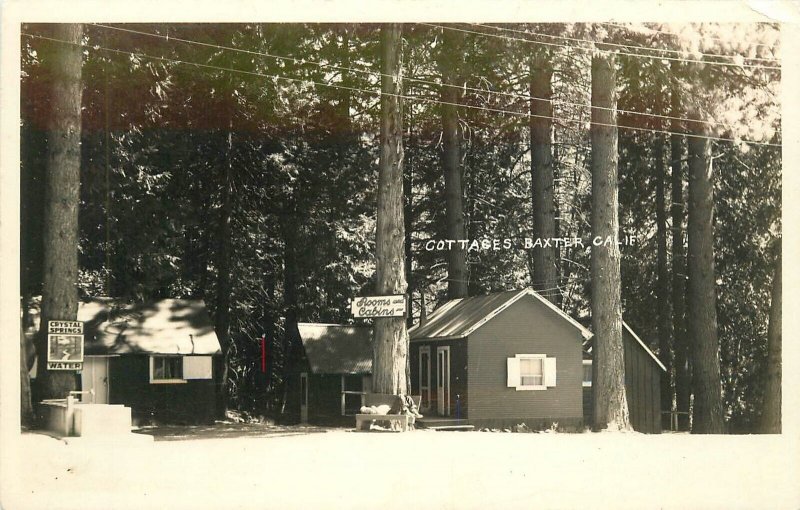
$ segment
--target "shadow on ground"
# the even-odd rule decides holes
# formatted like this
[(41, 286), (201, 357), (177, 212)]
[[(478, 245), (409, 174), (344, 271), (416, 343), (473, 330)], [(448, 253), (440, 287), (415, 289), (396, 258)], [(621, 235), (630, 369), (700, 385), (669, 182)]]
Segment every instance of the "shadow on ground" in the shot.
[(157, 441), (168, 441), (231, 438), (263, 438), (280, 437), (328, 432), (335, 429), (331, 428), (302, 425), (276, 425), (257, 423), (231, 423), (219, 422), (212, 425), (196, 425), (192, 426), (176, 425), (146, 426), (134, 430), (135, 433), (151, 435)]

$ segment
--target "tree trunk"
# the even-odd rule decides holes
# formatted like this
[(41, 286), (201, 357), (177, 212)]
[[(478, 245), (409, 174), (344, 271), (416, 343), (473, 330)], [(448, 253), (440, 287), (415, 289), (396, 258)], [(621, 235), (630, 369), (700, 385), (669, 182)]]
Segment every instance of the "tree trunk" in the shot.
[(218, 269), (216, 290), (217, 296), (215, 315), (215, 329), (219, 339), (223, 356), (222, 382), (223, 404), (223, 412), (227, 411), (229, 400), (229, 369), (231, 345), (230, 334), (230, 305), (231, 283), (231, 231), (230, 227), (232, 206), (233, 122), (231, 118), (227, 138), (227, 151), (224, 169), (224, 179), (222, 189), (222, 203), (220, 211), (218, 242), (219, 249), (217, 260)]
[[(552, 77), (553, 71), (549, 56), (543, 52), (537, 52), (531, 61), (530, 92), (531, 97), (530, 104), (531, 194), (533, 214), (533, 234), (535, 239), (551, 239), (557, 236), (555, 221), (554, 188), (554, 175), (551, 138), (553, 109), (551, 100), (552, 94)], [(533, 288), (552, 303), (560, 306), (560, 298), (558, 274), (556, 263), (556, 247), (551, 246), (537, 246), (533, 248)]]
[(76, 386), (76, 374), (72, 371), (51, 371), (47, 369), (47, 326), (49, 320), (76, 320), (78, 307), (77, 283), (78, 273), (78, 219), (81, 152), (80, 148), (81, 132), (81, 75), (82, 51), (81, 46), (82, 24), (59, 24), (53, 26), (54, 37), (67, 43), (56, 43), (52, 60), (53, 72), (52, 108), (49, 130), (45, 221), (44, 228), (44, 268), (41, 313), (41, 326), (37, 344), (39, 359), (37, 381), (40, 399), (65, 398)]
[[(679, 134), (672, 134), (670, 139), (671, 179), (672, 258), (672, 292), (675, 380), (675, 391), (676, 409), (679, 413), (678, 418), (678, 430), (689, 431), (689, 417), (691, 394), (691, 377), (688, 345), (686, 335), (685, 312), (686, 280), (686, 264), (685, 259), (683, 226), (685, 215), (683, 188), (683, 166), (682, 161), (684, 156), (683, 137)], [(674, 60), (669, 68), (672, 78), (670, 103), (671, 116), (675, 117), (671, 122), (672, 133), (680, 133), (681, 125), (678, 119), (681, 113), (677, 78), (678, 68)]]
[[(409, 307), (406, 319), (407, 328), (413, 327), (413, 301), (415, 280), (413, 274), (413, 173), (412, 158), (414, 154), (414, 132), (413, 101), (408, 108), (409, 119), (408, 138), (408, 149), (406, 153), (406, 164), (404, 165), (403, 176), (404, 218), (404, 234), (405, 268), (409, 300)], [(407, 64), (408, 74), (412, 74), (412, 67), (413, 49)], [(407, 94), (411, 95), (410, 85)], [(410, 378), (410, 367), (408, 367), (408, 373)]]
[[(33, 412), (31, 398), (29, 369), (27, 362), (27, 343), (24, 332), (24, 328), (20, 328), (20, 371), (21, 393), (21, 423), (24, 428), (30, 427), (33, 423)], [(23, 303), (26, 307), (27, 302), (23, 301)]]
[[(441, 97), (443, 102), (442, 108), (443, 148), (442, 161), (444, 173), (444, 184), (446, 215), (446, 234), (448, 239), (455, 240), (466, 239), (463, 203), (462, 169), (460, 163), (460, 142), (457, 104), (460, 100), (459, 91), (456, 87), (458, 83), (458, 62), (460, 33), (444, 29), (442, 54), (440, 64), (442, 75)], [(468, 273), (466, 261), (466, 248), (457, 243), (448, 249), (448, 299), (462, 298), (468, 296)]]
[(617, 242), (619, 229), (618, 210), (616, 100), (615, 94), (616, 84), (615, 59), (613, 55), (597, 52), (592, 60), (592, 117), (591, 135), (592, 157), (592, 231), (594, 239), (611, 240), (611, 243), (591, 247), (592, 301), (592, 323), (594, 331), (593, 362), (593, 420), (596, 429), (630, 429), (629, 416), (624, 383), (624, 355), (622, 339), (620, 254)]
[(779, 240), (776, 246), (775, 274), (773, 282), (768, 332), (768, 347), (766, 380), (764, 394), (764, 401), (759, 432), (781, 434), (781, 411), (782, 395), (781, 390), (782, 372), (782, 270), (781, 241)]
[(663, 136), (657, 135), (655, 140), (654, 153), (656, 180), (657, 272), (656, 290), (658, 307), (657, 314), (657, 325), (659, 341), (659, 356), (666, 368), (666, 373), (660, 386), (661, 392), (661, 409), (669, 411), (673, 410), (673, 399), (674, 391), (672, 375), (673, 371), (672, 336), (672, 319), (670, 295), (670, 281), (667, 252), (667, 215), (665, 201), (665, 190), (667, 177), (664, 156), (664, 148), (666, 140)]
[[(403, 183), (402, 111), (401, 98), (402, 88), (401, 25), (389, 24), (381, 28), (382, 79), (380, 149), (376, 238), (376, 291), (377, 295), (404, 294), (406, 290), (404, 252)], [(407, 394), (406, 366), (408, 347), (408, 336), (404, 317), (374, 319), (373, 391), (377, 393)]]
[(297, 261), (297, 231), (298, 227), (296, 195), (294, 189), (289, 191), (289, 196), (284, 211), (284, 216), (281, 227), (284, 246), (283, 258), (284, 262), (283, 287), (284, 313), (285, 319), (282, 349), (282, 371), (283, 377), (282, 384), (284, 399), (282, 410), (285, 406), (288, 392), (290, 374), (294, 353), (294, 345), (299, 339), (297, 308), (298, 266)]
[[(689, 157), (688, 265), (687, 323), (688, 327), (688, 337), (692, 347), (692, 361), (694, 398), (692, 416), (693, 420), (692, 433), (725, 433), (721, 391), (719, 347), (717, 329), (714, 253), (712, 161), (711, 156), (711, 145), (708, 139), (690, 135), (688, 143)], [(701, 136), (708, 136), (708, 125), (693, 121), (689, 132)]]

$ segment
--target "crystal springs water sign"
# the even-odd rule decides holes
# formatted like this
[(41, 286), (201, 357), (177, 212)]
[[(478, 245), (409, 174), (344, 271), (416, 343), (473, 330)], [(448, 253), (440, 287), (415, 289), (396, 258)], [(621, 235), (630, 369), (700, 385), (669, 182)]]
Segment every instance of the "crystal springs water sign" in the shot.
[(406, 310), (406, 299), (405, 295), (390, 295), (388, 296), (374, 296), (356, 297), (351, 302), (351, 310), (354, 317), (359, 318), (396, 317), (401, 317), (405, 316)]
[(84, 356), (84, 335), (83, 322), (77, 321), (48, 321), (48, 350), (47, 365), (49, 370), (81, 370)]

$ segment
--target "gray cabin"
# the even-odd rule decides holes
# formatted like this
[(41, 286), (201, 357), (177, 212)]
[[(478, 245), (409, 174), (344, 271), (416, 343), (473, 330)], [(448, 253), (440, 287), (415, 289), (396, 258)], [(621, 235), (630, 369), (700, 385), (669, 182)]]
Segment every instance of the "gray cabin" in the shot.
[(554, 305), (530, 289), (524, 289), (448, 301), (433, 312), (426, 321), (410, 330), (410, 359), (411, 393), (422, 397), (421, 408), (426, 418), (462, 420), (477, 427), (508, 427), (523, 423), (532, 428), (546, 428), (555, 424), (567, 430), (576, 430), (584, 424), (582, 393), (583, 366), (582, 345), (592, 335), (589, 331)]

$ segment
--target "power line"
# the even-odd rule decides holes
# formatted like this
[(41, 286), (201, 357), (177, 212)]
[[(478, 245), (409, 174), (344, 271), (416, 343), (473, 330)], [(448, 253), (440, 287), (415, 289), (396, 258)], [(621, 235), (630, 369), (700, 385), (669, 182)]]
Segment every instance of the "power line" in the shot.
[[(83, 43), (75, 43), (60, 39), (35, 34), (21, 33), (23, 36), (111, 52), (115, 53), (192, 66), (259, 77), (277, 79), (369, 94), (373, 95), (394, 97), (416, 101), (421, 101), (431, 104), (439, 104), (529, 118), (542, 118), (562, 122), (569, 122), (581, 124), (586, 122), (578, 119), (566, 119), (553, 116), (540, 115), (523, 112), (463, 104), (406, 95), (386, 93), (382, 91), (368, 90), (342, 85), (318, 82), (311, 80), (217, 66), (176, 59), (133, 52)], [(655, 133), (684, 136), (693, 138), (740, 143), (745, 143), (762, 146), (781, 147), (781, 144), (765, 142), (759, 142), (747, 140), (677, 132), (666, 130), (621, 125), (589, 121), (590, 125), (610, 127)]]
[[(281, 60), (286, 60), (301, 64), (308, 64), (345, 71), (351, 71), (377, 77), (392, 77), (380, 72), (330, 64), (315, 61), (232, 47), (164, 35), (108, 25), (93, 23), (93, 26), (162, 39), (168, 41), (176, 41), (184, 43), (266, 57)], [(599, 110), (612, 110), (611, 108), (584, 104), (570, 101), (544, 98), (531, 95), (485, 89), (438, 82), (415, 78), (404, 78), (403, 81), (419, 83), (444, 87), (448, 87), (475, 92), (495, 94), (519, 99), (549, 101), (555, 104), (559, 104)], [(632, 110), (616, 109), (617, 112), (626, 115), (633, 115), (670, 120), (676, 120), (684, 122), (693, 122), (726, 127), (724, 123), (705, 120), (696, 120), (675, 116), (641, 112)]]
[[(615, 50), (606, 50), (599, 48), (595, 48), (599, 51), (608, 53), (612, 52), (618, 54), (638, 58), (647, 58), (652, 59), (704, 64), (709, 65), (724, 66), (742, 68), (740, 67), (761, 69), (780, 70), (781, 66), (766, 66), (751, 64), (739, 64), (727, 62), (711, 62), (704, 60), (663, 56), (645, 55), (637, 53), (626, 52)], [(497, 38), (514, 41), (517, 41), (549, 46), (571, 48), (576, 48), (584, 50), (589, 50), (586, 48), (570, 44), (563, 44), (531, 40), (527, 38), (521, 38), (465, 29), (456, 27), (424, 23), (419, 24), (432, 27)], [(541, 35), (536, 33), (525, 32), (529, 35)], [(581, 40), (590, 43), (594, 43), (594, 41), (588, 40)]]
[[(651, 32), (668, 35), (679, 39), (682, 35), (672, 32), (653, 28), (642, 25), (645, 29)], [(603, 24), (625, 29), (629, 31), (636, 31), (631, 26), (631, 24), (626, 24), (610, 22), (600, 22)], [(729, 42), (722, 38), (708, 35), (702, 37), (723, 42)], [(753, 42), (752, 45), (762, 47), (770, 47), (770, 44)], [(754, 59), (757, 60), (781, 60), (779, 59)]]
[[(470, 23), (470, 25), (481, 27), (485, 27), (493, 29), (543, 37), (548, 37), (552, 39), (560, 39), (577, 42), (592, 42), (591, 40), (564, 36), (560, 36), (522, 30), (504, 27), (500, 27), (486, 24)], [(683, 55), (684, 51), (665, 48), (656, 48), (626, 43), (603, 42), (603, 46), (619, 47), (634, 50), (636, 49), (655, 52), (665, 52), (674, 54)], [(740, 57), (745, 60), (753, 60), (775, 62), (781, 61), (779, 59), (775, 59), (751, 57), (746, 57), (743, 55), (729, 55), (709, 53), (698, 53), (704, 57), (711, 57), (735, 59), (736, 57)]]

